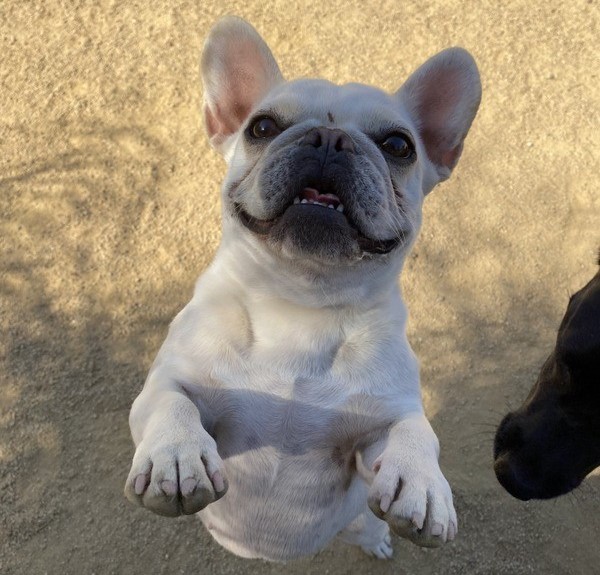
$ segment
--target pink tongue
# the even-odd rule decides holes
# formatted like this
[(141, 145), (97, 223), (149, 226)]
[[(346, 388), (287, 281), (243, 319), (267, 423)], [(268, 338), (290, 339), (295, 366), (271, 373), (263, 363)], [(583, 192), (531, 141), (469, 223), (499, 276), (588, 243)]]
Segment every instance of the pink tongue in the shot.
[(305, 199), (327, 204), (331, 204), (335, 207), (340, 204), (340, 200), (336, 195), (327, 193), (328, 194), (319, 194), (318, 190), (313, 188), (307, 187), (300, 193), (300, 200)]

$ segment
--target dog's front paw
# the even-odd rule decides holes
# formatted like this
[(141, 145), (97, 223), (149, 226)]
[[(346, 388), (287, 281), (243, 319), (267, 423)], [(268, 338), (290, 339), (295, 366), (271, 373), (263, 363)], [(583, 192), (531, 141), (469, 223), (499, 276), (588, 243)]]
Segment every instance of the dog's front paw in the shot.
[(437, 464), (412, 461), (406, 462), (392, 456), (385, 457), (386, 453), (373, 464), (376, 475), (369, 492), (368, 502), (371, 509), (377, 516), (388, 522), (392, 531), (418, 545), (426, 547), (437, 547), (454, 538), (457, 532), (457, 519), (453, 504), (451, 489)]
[(379, 541), (370, 545), (365, 544), (361, 545), (363, 552), (372, 557), (380, 559), (391, 559), (393, 555), (393, 550), (391, 538), (390, 534), (388, 529), (383, 538)]
[(132, 502), (163, 516), (177, 516), (183, 514), (193, 514), (223, 496), (227, 490), (227, 481), (223, 471), (224, 467), (213, 440), (207, 435), (207, 441), (189, 440), (170, 443), (163, 438), (157, 442), (143, 440), (137, 448), (124, 491), (127, 498)]

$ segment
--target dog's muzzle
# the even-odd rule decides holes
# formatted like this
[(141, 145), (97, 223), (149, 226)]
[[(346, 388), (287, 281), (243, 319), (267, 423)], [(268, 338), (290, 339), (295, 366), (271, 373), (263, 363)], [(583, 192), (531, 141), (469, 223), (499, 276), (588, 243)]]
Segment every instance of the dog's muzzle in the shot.
[(298, 143), (296, 167), (298, 176), (288, 185), (296, 188), (288, 195), (290, 199), (277, 216), (270, 219), (261, 219), (251, 216), (240, 203), (234, 206), (236, 214), (244, 226), (257, 235), (267, 237), (273, 242), (291, 242), (301, 251), (320, 255), (357, 257), (361, 254), (387, 254), (400, 244), (403, 236), (387, 239), (374, 239), (362, 233), (355, 213), (357, 202), (350, 196), (356, 192), (352, 187), (353, 156), (355, 152), (355, 145), (351, 137), (342, 130), (323, 127), (315, 127), (308, 131)]

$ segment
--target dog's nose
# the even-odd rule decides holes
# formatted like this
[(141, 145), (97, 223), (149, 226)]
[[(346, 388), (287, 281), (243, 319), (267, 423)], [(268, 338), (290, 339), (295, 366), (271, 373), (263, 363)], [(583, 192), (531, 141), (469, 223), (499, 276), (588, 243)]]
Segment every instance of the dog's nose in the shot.
[(355, 149), (354, 144), (350, 136), (344, 130), (322, 127), (315, 127), (307, 132), (301, 142), (302, 145), (312, 146), (316, 148), (322, 148), (327, 154), (334, 151), (339, 152), (344, 151), (354, 153)]
[(499, 482), (505, 490), (515, 498), (525, 501), (529, 500), (532, 496), (532, 489), (528, 482), (526, 474), (521, 470), (518, 467), (512, 459), (509, 454), (505, 454), (494, 461), (494, 471)]
[(494, 454), (497, 455), (503, 451), (519, 449), (523, 443), (523, 430), (520, 424), (519, 418), (513, 413), (509, 413), (502, 420), (497, 429), (494, 440)]

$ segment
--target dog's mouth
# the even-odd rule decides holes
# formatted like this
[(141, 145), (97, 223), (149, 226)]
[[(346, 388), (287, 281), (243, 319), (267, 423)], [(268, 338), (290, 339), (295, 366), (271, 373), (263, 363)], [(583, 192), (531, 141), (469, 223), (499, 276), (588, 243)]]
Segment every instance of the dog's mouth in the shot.
[(267, 220), (263, 220), (253, 217), (244, 210), (240, 204), (235, 204), (235, 210), (240, 220), (245, 227), (257, 235), (266, 237), (279, 222), (284, 215), (289, 216), (308, 217), (312, 215), (326, 225), (330, 223), (334, 226), (346, 226), (350, 228), (350, 234), (356, 241), (361, 251), (370, 254), (388, 254), (402, 242), (400, 237), (384, 240), (370, 238), (361, 233), (358, 227), (354, 222), (339, 197), (335, 194), (327, 192), (322, 192), (312, 187), (305, 187), (284, 209), (277, 217)]

